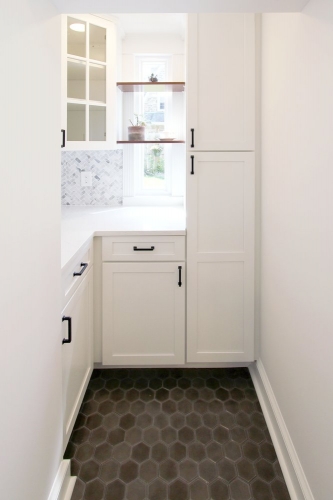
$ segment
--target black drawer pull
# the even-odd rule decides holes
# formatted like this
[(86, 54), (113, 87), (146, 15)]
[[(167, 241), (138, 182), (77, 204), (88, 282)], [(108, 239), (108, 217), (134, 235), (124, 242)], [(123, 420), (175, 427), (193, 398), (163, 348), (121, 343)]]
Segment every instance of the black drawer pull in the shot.
[(181, 276), (182, 266), (178, 266), (179, 275), (179, 279), (178, 286), (181, 287), (182, 285)]
[(82, 276), (82, 275), (88, 266), (88, 263), (81, 263), (82, 270), (81, 268), (80, 272), (75, 272), (74, 271), (73, 276)]
[(66, 140), (65, 137), (66, 133), (64, 129), (61, 129), (62, 135), (62, 143), (61, 148), (64, 148), (66, 144)]
[(68, 321), (68, 337), (67, 339), (63, 338), (62, 343), (63, 344), (67, 343), (71, 343), (72, 339), (72, 318), (68, 316), (63, 316), (62, 318), (62, 322), (67, 321)]
[(194, 157), (195, 156), (191, 155), (191, 172), (190, 172), (192, 176), (194, 173)]
[(153, 246), (152, 246), (149, 248), (139, 248), (136, 246), (134, 246), (133, 249), (135, 251), (152, 251), (156, 248)]
[(191, 132), (191, 140), (192, 138), (191, 143), (191, 148), (194, 148), (194, 130), (192, 127)]

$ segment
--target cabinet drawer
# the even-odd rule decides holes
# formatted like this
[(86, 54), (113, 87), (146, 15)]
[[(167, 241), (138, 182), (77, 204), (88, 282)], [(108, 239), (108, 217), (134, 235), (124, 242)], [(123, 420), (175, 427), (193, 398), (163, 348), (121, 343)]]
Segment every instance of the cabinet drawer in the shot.
[[(86, 276), (93, 263), (93, 251), (91, 246), (81, 255), (74, 264), (69, 272), (63, 274), (62, 279), (62, 298), (63, 302), (62, 307), (66, 304), (80, 284), (85, 276)], [(74, 273), (79, 273), (82, 272), (82, 276), (78, 275), (74, 276)], [(87, 264), (89, 265), (85, 268), (80, 264)]]
[(125, 237), (104, 237), (102, 240), (102, 260), (104, 261), (176, 261), (185, 259), (185, 236), (127, 236)]

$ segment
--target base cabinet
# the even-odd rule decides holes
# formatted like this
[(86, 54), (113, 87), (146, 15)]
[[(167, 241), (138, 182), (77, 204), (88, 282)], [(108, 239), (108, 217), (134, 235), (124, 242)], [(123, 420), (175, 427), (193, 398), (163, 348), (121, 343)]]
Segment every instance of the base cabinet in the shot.
[[(254, 186), (254, 153), (232, 152), (199, 152), (189, 156), (187, 187), (187, 362), (247, 362), (254, 360)], [(193, 174), (190, 173), (193, 164)]]
[(103, 365), (164, 365), (183, 364), (185, 360), (185, 262), (151, 262), (113, 263), (103, 262)]
[[(63, 449), (65, 450), (71, 433), (91, 375), (93, 364), (92, 348), (93, 308), (92, 296), (93, 290), (93, 275), (92, 270), (90, 270), (74, 293), (63, 311), (63, 317), (71, 318), (71, 342), (62, 344), (62, 375), (63, 397), (63, 424), (64, 432)], [(62, 338), (67, 339), (69, 332), (69, 320), (62, 322)]]

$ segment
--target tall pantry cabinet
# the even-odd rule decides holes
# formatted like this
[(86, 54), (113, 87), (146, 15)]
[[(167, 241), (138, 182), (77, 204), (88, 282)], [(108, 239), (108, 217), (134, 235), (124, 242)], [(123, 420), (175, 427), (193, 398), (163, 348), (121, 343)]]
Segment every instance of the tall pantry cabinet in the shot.
[(188, 14), (187, 137), (187, 362), (245, 362), (254, 360), (254, 242), (255, 178), (254, 155), (255, 122), (254, 117), (255, 95), (255, 37), (254, 14)]

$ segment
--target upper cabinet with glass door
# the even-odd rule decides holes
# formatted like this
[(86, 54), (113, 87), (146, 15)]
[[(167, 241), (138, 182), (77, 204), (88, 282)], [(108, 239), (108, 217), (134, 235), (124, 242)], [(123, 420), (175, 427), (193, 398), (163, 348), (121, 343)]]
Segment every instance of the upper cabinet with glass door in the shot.
[(66, 142), (65, 149), (71, 150), (102, 149), (110, 149), (115, 147), (116, 141), (115, 123), (116, 117), (116, 94), (115, 90), (116, 72), (116, 29), (113, 23), (94, 16), (81, 15), (76, 17), (63, 16), (62, 59), (62, 89), (63, 93), (62, 106), (62, 127), (66, 132)]

